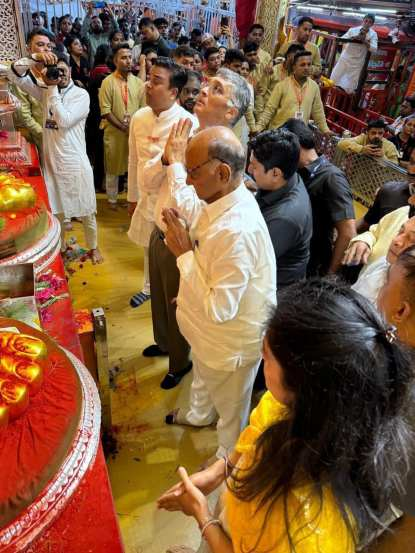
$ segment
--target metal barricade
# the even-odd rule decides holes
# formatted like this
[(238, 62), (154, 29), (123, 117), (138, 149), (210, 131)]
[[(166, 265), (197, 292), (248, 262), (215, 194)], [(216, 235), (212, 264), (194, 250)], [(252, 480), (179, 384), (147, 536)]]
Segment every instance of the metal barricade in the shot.
[[(235, 10), (235, 0), (148, 0), (144, 2), (140, 0), (130, 0), (129, 5), (138, 13), (146, 8), (150, 9), (155, 17), (165, 17), (169, 22), (178, 21), (182, 23), (184, 30), (188, 35), (193, 28), (199, 28), (204, 32), (208, 32), (216, 35), (220, 34), (221, 20), (226, 16), (230, 28), (236, 33)], [(52, 19), (56, 20), (68, 13), (73, 19), (78, 18), (82, 19), (85, 15), (81, 0), (17, 0), (20, 4), (25, 36), (32, 28), (31, 14), (35, 12), (46, 14), (46, 23), (49, 29), (53, 31), (51, 27)], [(116, 0), (107, 2), (116, 15), (123, 3)]]
[(338, 143), (341, 138), (339, 136), (325, 137), (315, 128), (315, 132), (318, 153), (323, 154), (333, 163), (344, 171), (351, 186), (354, 198), (366, 207), (370, 207), (372, 204), (378, 189), (386, 182), (391, 181), (405, 181), (409, 179), (406, 170), (395, 164), (388, 161), (380, 160), (364, 155), (344, 152), (337, 147)]

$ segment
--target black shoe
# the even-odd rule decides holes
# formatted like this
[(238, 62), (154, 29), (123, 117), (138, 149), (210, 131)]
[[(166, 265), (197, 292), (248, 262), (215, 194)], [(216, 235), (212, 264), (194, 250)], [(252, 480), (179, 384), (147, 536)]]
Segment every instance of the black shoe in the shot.
[[(190, 363), (181, 371), (177, 373), (167, 373), (160, 384), (161, 388), (166, 390), (171, 389), (175, 387), (180, 383), (182, 379), (192, 368), (192, 362), (188, 362)], [(166, 424), (173, 424), (168, 422), (167, 421), (167, 416), (166, 419)]]
[(141, 354), (145, 357), (147, 357), (168, 356), (168, 352), (165, 352), (161, 350), (157, 344), (152, 344), (144, 349)]

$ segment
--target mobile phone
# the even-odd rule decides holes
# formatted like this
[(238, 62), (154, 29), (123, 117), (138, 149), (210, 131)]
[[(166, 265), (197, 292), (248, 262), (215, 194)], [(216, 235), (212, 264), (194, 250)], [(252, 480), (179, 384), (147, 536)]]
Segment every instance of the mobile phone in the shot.
[(107, 3), (100, 0), (92, 0), (92, 2), (91, 2), (95, 8), (105, 8)]
[(372, 145), (378, 148), (382, 147), (382, 140), (379, 138), (375, 138), (369, 143)]
[(229, 18), (227, 16), (223, 16), (221, 19), (220, 26), (223, 27), (228, 27), (229, 25)]

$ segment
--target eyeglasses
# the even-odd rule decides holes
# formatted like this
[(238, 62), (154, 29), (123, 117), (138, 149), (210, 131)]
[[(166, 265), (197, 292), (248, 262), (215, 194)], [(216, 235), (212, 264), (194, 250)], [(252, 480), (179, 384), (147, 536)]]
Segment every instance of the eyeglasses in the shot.
[(213, 157), (208, 159), (199, 165), (191, 169), (187, 168), (187, 174), (191, 177), (197, 171), (210, 162), (216, 160), (226, 164), (229, 165), (227, 162), (217, 157)]

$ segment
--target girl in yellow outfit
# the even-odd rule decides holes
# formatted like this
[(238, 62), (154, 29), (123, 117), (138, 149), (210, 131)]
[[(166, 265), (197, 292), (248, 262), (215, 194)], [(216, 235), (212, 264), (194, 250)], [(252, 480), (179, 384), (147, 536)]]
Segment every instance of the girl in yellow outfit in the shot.
[[(408, 459), (411, 447), (407, 419), (413, 385), (410, 356), (398, 344), (394, 333), (365, 299), (348, 288), (328, 281), (313, 279), (287, 288), (278, 297), (279, 304), (269, 322), (263, 348), (265, 377), (268, 390), (252, 413), (249, 426), (243, 431), (234, 450), (227, 459), (220, 459), (207, 469), (189, 477), (183, 467), (178, 468), (182, 481), (166, 492), (158, 501), (159, 508), (179, 510), (197, 519), (205, 543), (199, 551), (218, 553), (351, 553), (369, 541), (376, 531), (383, 528), (380, 518), (387, 514), (393, 492), (402, 482), (402, 475), (398, 473), (399, 461)], [(216, 518), (210, 513), (206, 497), (226, 479), (228, 483)]]

